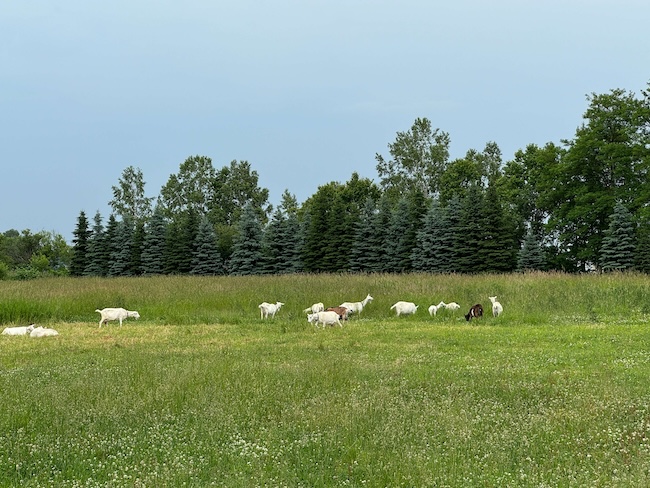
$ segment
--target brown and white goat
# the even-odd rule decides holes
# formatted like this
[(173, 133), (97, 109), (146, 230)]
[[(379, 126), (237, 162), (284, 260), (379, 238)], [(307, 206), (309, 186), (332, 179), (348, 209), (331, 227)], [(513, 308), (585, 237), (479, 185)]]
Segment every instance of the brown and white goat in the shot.
[(465, 316), (466, 320), (469, 321), (473, 318), (478, 318), (483, 316), (483, 308), (481, 304), (476, 304), (471, 307), (469, 311)]

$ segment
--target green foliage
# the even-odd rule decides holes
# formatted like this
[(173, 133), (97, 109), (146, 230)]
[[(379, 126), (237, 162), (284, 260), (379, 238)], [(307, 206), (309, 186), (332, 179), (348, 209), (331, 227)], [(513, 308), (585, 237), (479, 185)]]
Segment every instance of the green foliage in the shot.
[(250, 275), (261, 274), (264, 266), (262, 248), (262, 229), (255, 209), (251, 204), (247, 204), (245, 207), (239, 222), (238, 231), (234, 241), (233, 253), (228, 264), (229, 272), (234, 275)]
[(546, 260), (542, 246), (542, 245), (532, 228), (528, 230), (521, 249), (518, 255), (517, 268), (520, 271), (544, 271), (547, 267)]
[(614, 212), (610, 218), (610, 223), (602, 242), (600, 261), (601, 268), (605, 271), (628, 271), (634, 268), (635, 256), (635, 251), (637, 247), (636, 238), (636, 230), (631, 214), (625, 206), (621, 202), (617, 202), (614, 208)]
[(394, 199), (402, 195), (416, 191), (428, 196), (432, 196), (440, 190), (440, 178), (446, 167), (449, 156), (450, 137), (448, 133), (432, 128), (431, 122), (426, 118), (417, 118), (408, 132), (397, 132), (396, 141), (387, 145), (392, 159), (386, 161), (383, 156), (377, 153), (375, 157), (377, 161), (377, 172), (381, 180), (381, 188)]
[(192, 267), (190, 273), (196, 275), (212, 275), (223, 274), (224, 270), (224, 264), (217, 247), (217, 237), (212, 224), (206, 216), (200, 222), (194, 245), (194, 252), (192, 262)]
[(145, 229), (141, 259), (142, 263), (142, 272), (146, 275), (152, 275), (163, 274), (165, 270), (166, 240), (167, 226), (161, 207), (156, 206), (154, 212)]
[(88, 263), (88, 241), (90, 233), (88, 226), (88, 221), (85, 212), (81, 211), (78, 218), (76, 227), (73, 233), (73, 253), (70, 268), (70, 274), (73, 276), (81, 276), (83, 273)]
[(151, 206), (153, 199), (145, 196), (145, 183), (142, 171), (129, 165), (123, 172), (117, 186), (112, 186), (113, 198), (109, 203), (113, 210), (114, 214), (122, 218), (122, 220), (128, 220), (140, 224), (147, 220), (151, 215)]

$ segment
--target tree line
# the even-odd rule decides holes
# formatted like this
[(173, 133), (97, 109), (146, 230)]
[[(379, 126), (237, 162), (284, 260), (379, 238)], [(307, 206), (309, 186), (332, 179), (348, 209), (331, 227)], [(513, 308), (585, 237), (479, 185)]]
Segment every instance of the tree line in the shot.
[(72, 275), (115, 276), (161, 274), (263, 274), (305, 272), (509, 272), (517, 270), (560, 270), (569, 272), (623, 270), (650, 271), (650, 93), (647, 89), (638, 94), (617, 88), (607, 93), (588, 95), (588, 107), (573, 138), (539, 146), (531, 143), (504, 164), (498, 144), (489, 141), (482, 150), (469, 149), (463, 158), (450, 159), (450, 134), (433, 127), (428, 118), (417, 118), (408, 131), (398, 132), (395, 141), (388, 144), (388, 155), (376, 154), (378, 183), (354, 173), (347, 182), (327, 182), (302, 204), (286, 189), (276, 209), (268, 203), (268, 190), (259, 187), (257, 174), (246, 161), (234, 161), (218, 170), (207, 156), (192, 156), (182, 163), (177, 174), (171, 175), (156, 199), (145, 196), (142, 171), (129, 166), (113, 188), (112, 211), (106, 222), (98, 212), (90, 222), (83, 210), (78, 217), (66, 270)]

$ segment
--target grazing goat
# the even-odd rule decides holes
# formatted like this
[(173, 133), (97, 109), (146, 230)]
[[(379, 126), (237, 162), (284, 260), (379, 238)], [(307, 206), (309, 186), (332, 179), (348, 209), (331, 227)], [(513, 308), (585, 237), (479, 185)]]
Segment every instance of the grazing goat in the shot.
[(339, 319), (342, 320), (347, 320), (349, 311), (346, 307), (330, 307), (325, 311), (331, 311), (335, 312), (339, 315)]
[(265, 319), (269, 317), (273, 318), (280, 309), (284, 303), (279, 301), (274, 304), (269, 303), (265, 302), (262, 303), (258, 306), (260, 310), (261, 319)]
[(459, 304), (455, 302), (451, 302), (446, 304), (443, 302), (439, 302), (448, 310), (450, 310), (454, 311), (460, 309), (460, 305)]
[(95, 312), (100, 313), (101, 317), (99, 323), (100, 328), (109, 321), (113, 321), (118, 320), (121, 327), (122, 325), (123, 321), (130, 317), (133, 318), (138, 319), (141, 317), (137, 311), (129, 311), (123, 308), (105, 308), (101, 310), (97, 309), (96, 308)]
[(367, 297), (360, 302), (345, 302), (340, 305), (340, 307), (344, 307), (348, 309), (349, 313), (356, 313), (360, 314), (363, 309), (368, 303), (372, 302), (373, 298), (369, 293)]
[(317, 303), (315, 303), (310, 307), (306, 308), (303, 312), (304, 313), (315, 313), (320, 312), (325, 310), (324, 304), (321, 302)]
[(58, 336), (59, 335), (58, 331), (55, 330), (50, 328), (45, 328), (41, 326), (34, 328), (30, 333), (30, 337), (35, 338), (54, 336)]
[(503, 308), (500, 302), (497, 301), (497, 296), (492, 296), (494, 297), (488, 297), (492, 303), (492, 312), (494, 317), (498, 317), (503, 311)]
[(429, 305), (428, 311), (431, 317), (436, 316), (439, 305), (431, 305), (430, 307)]
[(322, 311), (312, 314), (308, 314), (307, 319), (309, 323), (314, 323), (317, 328), (319, 324), (323, 324), (323, 328), (327, 325), (332, 325), (337, 324), (342, 328), (342, 325), (339, 319), (339, 314), (334, 311)]
[(34, 323), (28, 326), (8, 327), (3, 330), (2, 335), (20, 336), (27, 335), (34, 330)]
[(483, 316), (483, 308), (481, 304), (476, 304), (470, 308), (469, 312), (465, 316), (466, 320), (469, 321), (473, 318), (478, 318)]
[(404, 315), (408, 315), (416, 313), (418, 306), (412, 302), (398, 301), (393, 306), (389, 309), (391, 310), (395, 309), (397, 316)]

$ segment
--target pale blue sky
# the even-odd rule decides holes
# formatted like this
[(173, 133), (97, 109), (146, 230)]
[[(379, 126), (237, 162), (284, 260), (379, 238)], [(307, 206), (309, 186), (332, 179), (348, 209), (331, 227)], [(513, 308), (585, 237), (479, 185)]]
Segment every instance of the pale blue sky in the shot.
[(286, 188), (302, 202), (328, 181), (346, 182), (354, 172), (377, 181), (375, 152), (388, 156), (387, 146), (399, 131), (407, 131), (417, 117), (427, 117), (435, 127), (450, 133), (452, 157), (462, 157), (468, 149), (481, 150), (489, 140), (498, 143), (506, 162), (529, 143), (543, 144), (573, 137), (587, 106), (586, 95), (621, 88), (639, 93), (650, 80), (650, 3), (645, 0), (591, 0), (499, 1), (457, 0), (453, 2), (364, 0), (239, 0), (231, 2), (199, 0), (169, 1), (7, 0), (0, 7), (0, 162), (1, 166), (0, 233), (12, 228), (61, 232), (69, 241), (81, 209), (91, 218), (98, 209), (107, 219), (112, 191), (125, 168), (132, 165), (143, 170), (148, 196), (158, 196), (161, 187), (189, 155), (209, 156), (217, 169), (235, 160), (247, 160), (260, 175), (259, 185), (270, 190), (270, 200), (275, 205)]

